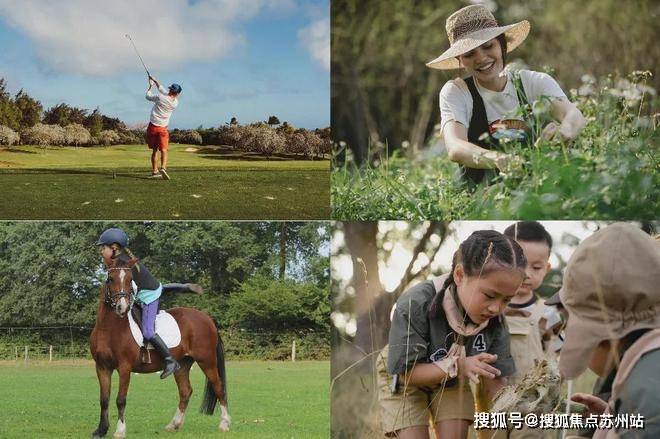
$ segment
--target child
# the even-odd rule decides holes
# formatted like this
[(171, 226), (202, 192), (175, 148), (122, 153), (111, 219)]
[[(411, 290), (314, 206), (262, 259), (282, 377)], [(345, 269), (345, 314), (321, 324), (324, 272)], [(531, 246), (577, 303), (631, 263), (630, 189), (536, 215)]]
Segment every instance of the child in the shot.
[[(159, 299), (163, 288), (160, 282), (155, 279), (144, 265), (138, 261), (133, 268), (131, 272), (138, 291), (135, 300), (142, 308), (142, 316), (141, 327), (145, 343), (150, 342), (166, 362), (161, 376), (162, 380), (180, 368), (180, 366), (172, 356), (166, 344), (155, 331), (155, 322), (158, 311)], [(111, 228), (104, 231), (100, 236), (96, 244), (100, 246), (100, 252), (107, 267), (113, 265), (113, 259), (118, 259), (124, 262), (137, 259), (127, 247), (129, 238), (123, 230), (116, 228)]]
[(495, 231), (476, 231), (462, 243), (454, 255), (451, 273), (416, 285), (400, 297), (393, 313), (388, 345), (378, 357), (378, 383), (383, 427), (386, 435), (404, 438), (428, 438), (428, 419), (431, 414), (438, 437), (465, 438), (474, 416), (474, 401), (466, 379), (478, 384), (481, 377), (486, 377), (492, 394), (504, 384), (503, 378), (512, 374), (515, 369), (509, 350), (509, 338), (501, 313), (518, 289), (525, 278), (526, 261), (521, 247), (513, 240)]
[[(152, 178), (163, 178), (169, 181), (169, 176), (166, 169), (168, 157), (168, 149), (169, 135), (168, 128), (169, 120), (173, 111), (178, 105), (178, 96), (182, 90), (181, 86), (177, 84), (173, 84), (167, 89), (161, 86), (159, 82), (154, 78), (149, 75), (149, 87), (145, 96), (147, 100), (154, 102), (146, 135), (148, 147), (152, 149), (151, 161), (152, 167)], [(157, 165), (157, 152), (161, 151), (161, 168), (159, 172)], [(155, 95), (150, 94), (151, 88), (155, 84), (159, 93)]]
[(643, 415), (644, 428), (636, 428), (633, 424), (614, 426), (597, 430), (593, 439), (624, 437), (647, 439), (660, 437), (660, 375), (657, 368), (660, 363), (660, 255), (660, 244), (634, 225), (625, 223), (615, 223), (595, 233), (580, 244), (571, 257), (565, 271), (563, 285), (560, 291), (561, 302), (569, 313), (565, 342), (562, 348), (559, 365), (563, 376), (569, 379), (577, 378), (588, 367), (602, 378), (612, 378), (611, 395), (608, 402), (592, 395), (577, 393), (570, 398), (587, 406), (589, 413), (599, 415), (606, 414), (616, 421), (618, 416)]
[(482, 5), (473, 5), (462, 8), (447, 19), (446, 28), (451, 47), (437, 58), (426, 64), (431, 68), (447, 70), (465, 68), (469, 76), (465, 79), (449, 80), (440, 91), (441, 129), (450, 160), (458, 163), (467, 181), (477, 183), (483, 181), (488, 169), (502, 169), (512, 158), (503, 152), (490, 150), (492, 145), (497, 143), (489, 140), (490, 136), (497, 137), (502, 134), (514, 138), (525, 138), (524, 121), (515, 114), (518, 107), (546, 96), (552, 98), (551, 109), (552, 117), (559, 123), (551, 122), (544, 128), (541, 137), (548, 139), (556, 136), (567, 140), (575, 138), (586, 123), (579, 109), (569, 101), (557, 82), (547, 74), (521, 69), (518, 77), (505, 69), (506, 55), (522, 43), (529, 33), (530, 25), (526, 20), (510, 25), (499, 26), (493, 15)]
[[(550, 268), (549, 260), (552, 247), (552, 238), (545, 228), (537, 221), (520, 221), (506, 228), (504, 234), (513, 239), (521, 246), (527, 260), (526, 277), (521, 286), (505, 310), (505, 317), (510, 337), (510, 350), (516, 366), (516, 371), (509, 379), (509, 384), (516, 384), (520, 382), (526, 373), (534, 367), (537, 362), (546, 358), (542, 337), (545, 329), (543, 322), (547, 321), (549, 312), (554, 310), (546, 305), (535, 292), (541, 285), (545, 276)], [(540, 430), (523, 428), (522, 430), (498, 431), (495, 438), (507, 438), (544, 437), (544, 432)]]

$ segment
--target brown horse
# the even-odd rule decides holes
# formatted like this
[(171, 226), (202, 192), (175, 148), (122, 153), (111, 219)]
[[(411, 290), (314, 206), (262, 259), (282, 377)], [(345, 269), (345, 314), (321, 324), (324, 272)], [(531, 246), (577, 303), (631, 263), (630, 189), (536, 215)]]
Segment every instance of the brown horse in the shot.
[[(136, 259), (124, 263), (115, 258), (113, 266), (108, 267), (108, 278), (101, 290), (96, 322), (90, 338), (91, 353), (95, 361), (100, 388), (100, 422), (92, 437), (104, 437), (109, 427), (108, 412), (112, 373), (116, 369), (119, 375), (119, 388), (116, 401), (118, 412), (118, 421), (114, 438), (123, 438), (127, 434), (124, 413), (131, 372), (150, 373), (162, 370), (164, 361), (156, 354), (151, 355), (152, 362), (148, 364), (141, 362), (140, 349), (131, 333), (127, 316), (133, 303), (132, 277), (131, 270), (136, 263)], [(225, 369), (223, 345), (214, 322), (207, 314), (191, 308), (173, 308), (168, 311), (178, 323), (181, 334), (181, 343), (170, 351), (181, 367), (174, 375), (179, 393), (179, 403), (173, 419), (165, 428), (169, 431), (176, 431), (183, 425), (185, 413), (192, 391), (188, 375), (191, 367), (195, 360), (206, 376), (205, 393), (201, 408), (202, 413), (212, 415), (218, 400), (220, 404), (221, 412), (219, 430), (228, 432), (230, 423), (227, 405)]]

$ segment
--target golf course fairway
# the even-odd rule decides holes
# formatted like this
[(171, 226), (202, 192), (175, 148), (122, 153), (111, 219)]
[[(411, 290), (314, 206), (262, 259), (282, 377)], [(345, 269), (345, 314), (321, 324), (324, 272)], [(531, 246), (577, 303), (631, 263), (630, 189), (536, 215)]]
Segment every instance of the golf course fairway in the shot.
[(296, 220), (323, 219), (329, 217), (329, 160), (303, 160), (297, 156), (267, 156), (235, 151), (228, 147), (199, 146), (171, 144), (168, 169), (171, 180), (150, 179), (150, 152), (145, 145), (122, 145), (107, 147), (43, 147), (25, 146), (0, 148), (0, 186), (3, 196), (0, 213), (4, 219), (129, 219), (152, 220), (205, 219), (281, 219)]

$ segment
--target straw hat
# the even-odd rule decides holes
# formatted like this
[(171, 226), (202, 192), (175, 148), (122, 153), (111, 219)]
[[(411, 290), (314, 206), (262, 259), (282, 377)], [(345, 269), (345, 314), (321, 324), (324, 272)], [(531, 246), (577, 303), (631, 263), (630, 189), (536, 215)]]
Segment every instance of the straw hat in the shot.
[(451, 46), (441, 55), (425, 65), (431, 68), (445, 70), (461, 68), (456, 57), (472, 50), (501, 34), (505, 34), (507, 41), (507, 52), (514, 50), (528, 35), (530, 28), (530, 23), (526, 20), (511, 25), (499, 26), (493, 15), (482, 5), (472, 5), (463, 8), (452, 14), (446, 21), (446, 29)]
[(565, 331), (565, 342), (561, 351), (559, 367), (563, 376), (570, 379), (578, 376), (585, 370), (595, 349), (602, 340), (619, 339), (636, 330), (646, 328), (660, 328), (660, 244), (634, 225), (627, 223), (615, 223), (595, 233), (580, 244), (570, 258), (559, 295), (562, 303), (570, 314)]

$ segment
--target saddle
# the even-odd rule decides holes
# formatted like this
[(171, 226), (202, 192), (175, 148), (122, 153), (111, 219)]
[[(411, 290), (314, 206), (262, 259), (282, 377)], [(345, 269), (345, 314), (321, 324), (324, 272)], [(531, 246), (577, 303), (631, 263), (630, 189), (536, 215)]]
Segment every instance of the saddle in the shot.
[[(163, 310), (156, 315), (155, 331), (165, 343), (169, 349), (178, 346), (181, 341), (181, 335), (180, 330), (176, 321), (170, 314)], [(151, 363), (150, 352), (154, 348), (150, 343), (146, 343), (142, 334), (141, 322), (142, 310), (139, 306), (133, 306), (131, 311), (128, 315), (129, 325), (131, 332), (136, 343), (140, 348), (140, 357), (142, 362), (146, 364)]]

